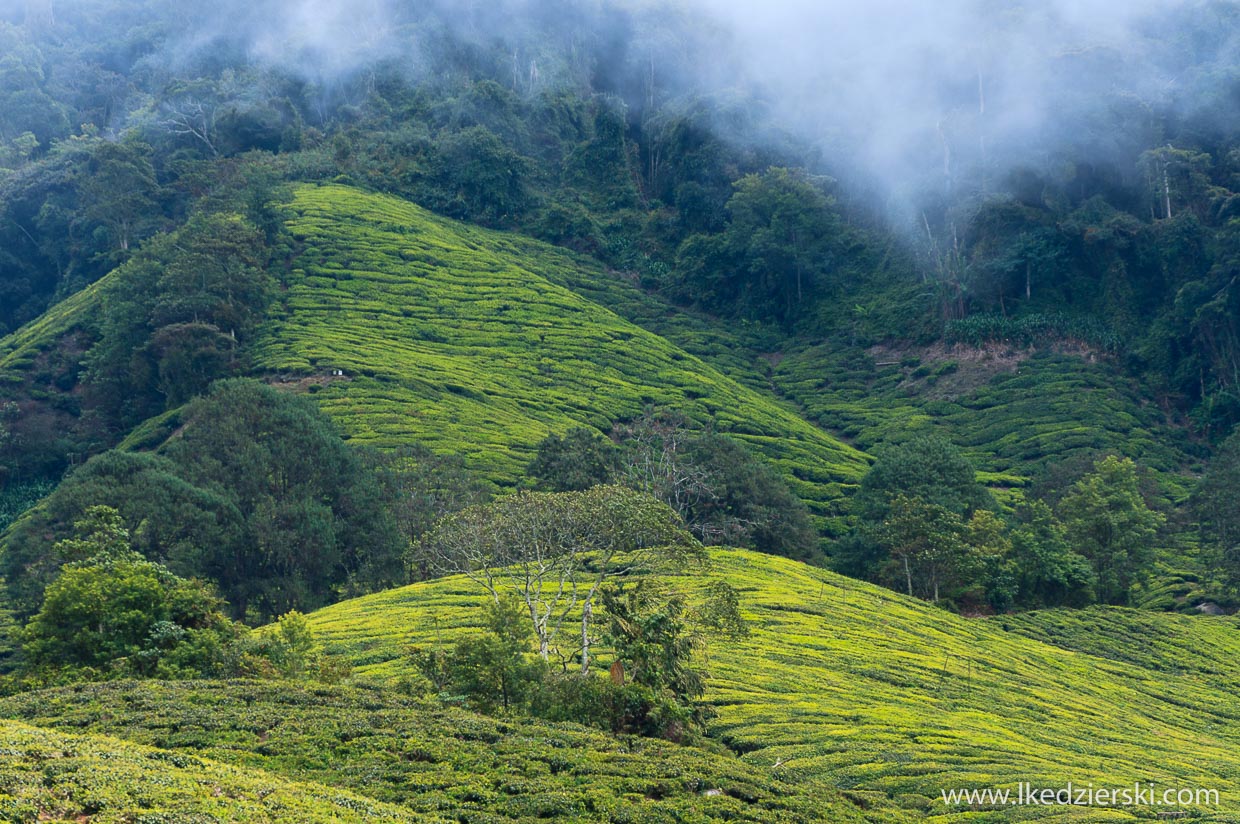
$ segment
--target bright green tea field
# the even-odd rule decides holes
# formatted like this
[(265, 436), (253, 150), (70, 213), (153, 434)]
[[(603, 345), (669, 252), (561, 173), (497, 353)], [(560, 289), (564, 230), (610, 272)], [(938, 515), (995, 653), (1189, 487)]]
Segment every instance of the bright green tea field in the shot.
[[(706, 652), (712, 678), (708, 698), (717, 713), (710, 734), (782, 780), (824, 782), (837, 789), (882, 793), (897, 804), (938, 821), (1023, 820), (1056, 812), (1025, 807), (988, 814), (946, 809), (939, 796), (941, 789), (1005, 786), (1027, 781), (1037, 786), (1129, 786), (1138, 781), (1158, 786), (1218, 789), (1222, 806), (1190, 811), (1214, 821), (1240, 821), (1240, 698), (1232, 676), (1216, 677), (1214, 670), (1240, 655), (1236, 619), (1133, 614), (1119, 609), (988, 619), (964, 618), (875, 587), (785, 560), (744, 551), (713, 550), (714, 572), (738, 587), (753, 633), (744, 641), (714, 645)], [(313, 629), (335, 654), (346, 656), (366, 678), (396, 681), (411, 671), (402, 650), (409, 642), (434, 643), (468, 627), (482, 599), (470, 582), (456, 578), (412, 586), (338, 604), (312, 615)], [(1168, 642), (1120, 661), (1106, 639), (1116, 623), (1149, 624), (1144, 631), (1161, 628)], [(1070, 810), (1046, 820), (1113, 821), (1153, 819), (1162, 809)], [(1167, 663), (1205, 643), (1211, 650), (1209, 664), (1171, 669)], [(675, 582), (690, 591), (709, 578), (694, 575)]]
[(262, 824), (314, 824), (332, 822), (446, 822), (450, 819), (422, 815), (336, 788), (297, 783), (254, 769), (222, 765), (206, 758), (161, 750), (100, 736), (63, 733), (9, 721), (0, 721), (0, 817), (7, 822), (62, 822), (196, 824), (221, 821)]
[(958, 444), (991, 483), (1019, 485), (1045, 465), (1076, 455), (1122, 454), (1158, 471), (1173, 497), (1183, 497), (1184, 480), (1175, 477), (1190, 460), (1185, 454), (1193, 449), (1184, 430), (1148, 399), (1112, 358), (1100, 353), (1025, 349), (995, 345), (984, 349), (965, 346), (906, 351), (825, 346), (808, 346), (788, 353), (773, 369), (771, 380), (782, 394), (798, 403), (805, 417), (842, 435), (859, 448), (869, 450), (882, 443), (903, 440), (914, 434), (940, 433)]
[[(579, 726), (518, 719), (495, 719), (410, 698), (379, 687), (308, 687), (267, 682), (119, 682), (25, 694), (0, 702), (0, 715), (58, 731), (112, 736), (160, 749), (139, 756), (172, 765), (228, 764), (228, 771), (335, 787), (370, 799), (377, 810), (399, 804), (405, 818), (378, 820), (458, 821), (503, 823), (546, 821), (664, 824), (725, 821), (774, 824), (813, 821), (824, 815), (841, 824), (899, 822), (913, 819), (869, 794), (840, 792), (821, 783), (783, 781), (766, 768), (744, 762), (731, 754), (640, 738), (620, 739)], [(0, 727), (0, 743), (21, 742), (29, 727)], [(231, 791), (244, 800), (247, 785), (239, 782)], [(211, 782), (233, 787), (222, 775), (210, 775)], [(108, 802), (110, 813), (125, 801)]]
[(746, 442), (775, 461), (819, 517), (838, 516), (844, 487), (856, 481), (866, 464), (864, 455), (806, 422), (771, 398), (735, 382), (694, 356), (557, 283), (578, 260), (554, 248), (438, 218), (408, 202), (338, 186), (297, 188), (289, 226), (302, 247), (294, 265), (282, 315), (267, 324), (257, 348), (256, 365), (276, 379), (313, 386), (322, 405), (353, 439), (382, 447), (415, 441), (464, 455), (474, 469), (499, 486), (513, 485), (545, 435), (583, 425), (606, 429), (615, 421), (638, 417), (646, 407), (672, 408)]

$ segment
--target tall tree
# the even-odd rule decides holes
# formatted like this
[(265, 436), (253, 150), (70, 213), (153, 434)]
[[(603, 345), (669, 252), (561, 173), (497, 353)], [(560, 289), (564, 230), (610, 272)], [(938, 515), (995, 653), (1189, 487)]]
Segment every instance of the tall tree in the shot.
[(852, 503), (853, 511), (864, 521), (877, 522), (885, 518), (895, 496), (914, 497), (939, 506), (965, 519), (976, 509), (994, 509), (993, 496), (976, 480), (976, 470), (955, 445), (939, 436), (918, 436), (904, 443), (880, 449), (876, 460), (862, 480), (861, 486)]
[(1240, 488), (1240, 429), (1221, 445), (1191, 497), (1191, 506), (1201, 526), (1203, 535), (1214, 549), (1215, 563), (1225, 583), (1233, 588), (1240, 587), (1240, 499), (1236, 496)]
[(1109, 456), (1096, 463), (1093, 472), (1077, 482), (1059, 504), (1058, 513), (1065, 526), (1067, 539), (1072, 548), (1092, 562), (1097, 581), (1098, 596), (1104, 603), (1119, 604), (1128, 602), (1133, 585), (1145, 579), (1155, 558), (1154, 540), (1166, 517), (1151, 509), (1142, 497), (1136, 465), (1131, 459)]

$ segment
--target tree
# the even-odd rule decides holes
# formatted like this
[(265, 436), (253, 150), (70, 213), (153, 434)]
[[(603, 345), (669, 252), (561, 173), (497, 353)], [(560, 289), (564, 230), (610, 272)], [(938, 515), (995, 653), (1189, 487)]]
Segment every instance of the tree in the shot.
[(101, 502), (116, 512), (127, 535), (126, 546), (137, 550), (148, 560), (164, 564), (180, 577), (214, 577), (208, 559), (225, 548), (236, 546), (243, 529), (235, 507), (220, 490), (201, 488), (182, 477), (178, 465), (167, 457), (146, 452), (110, 451), (95, 457), (66, 477), (40, 506), (28, 513), (5, 537), (0, 566), (9, 603), (23, 618), (32, 615), (40, 605), (44, 590), (64, 562), (84, 558), (94, 552), (94, 546), (73, 550), (74, 523), (90, 519), (91, 508)]
[(205, 585), (174, 576), (164, 567), (147, 561), (129, 547), (129, 536), (115, 510), (97, 505), (77, 527), (79, 537), (62, 542), (57, 547), (66, 556), (76, 556), (46, 590), (41, 608), (25, 630), (22, 650), (27, 671), (92, 668), (97, 671), (114, 665), (132, 674), (175, 676), (187, 674), (211, 674), (221, 663), (220, 650), (235, 634), (221, 611), (222, 602)]
[(674, 510), (700, 539), (709, 541), (716, 540), (733, 531), (730, 524), (691, 523), (693, 510), (715, 496), (709, 471), (690, 457), (691, 443), (695, 436), (684, 417), (670, 413), (648, 412), (636, 421), (617, 427), (613, 433), (622, 446), (621, 475), (624, 484), (662, 501)]
[(453, 217), (494, 225), (504, 224), (521, 215), (530, 203), (526, 180), (531, 171), (531, 162), (509, 148), (494, 134), (483, 126), (477, 126), (444, 135), (436, 146), (428, 205)]
[(1156, 556), (1152, 542), (1165, 522), (1165, 516), (1149, 508), (1142, 497), (1136, 465), (1131, 459), (1108, 456), (1095, 464), (1094, 471), (1076, 483), (1059, 504), (1058, 515), (1064, 524), (1069, 545), (1092, 562), (1097, 581), (1097, 595), (1103, 603), (1118, 604), (1127, 602), (1133, 585), (1143, 580)]
[(274, 280), (267, 270), (268, 252), (264, 235), (246, 219), (234, 213), (206, 213), (194, 215), (179, 231), (152, 239), (108, 280), (103, 293), (99, 339), (86, 355), (87, 377), (95, 402), (125, 428), (162, 410), (181, 404), (206, 389), (213, 380), (233, 375), (243, 363), (242, 352), (274, 296)]
[(526, 472), (535, 480), (537, 490), (557, 492), (580, 491), (597, 485), (611, 483), (619, 468), (619, 456), (613, 444), (593, 430), (578, 427), (570, 429), (562, 436), (551, 434), (539, 444), (536, 456), (529, 464)]
[[(406, 546), (415, 546), (446, 516), (471, 506), (484, 503), (491, 497), (482, 482), (471, 474), (459, 456), (436, 454), (424, 446), (418, 444), (382, 452), (364, 449), (360, 454), (377, 475), (386, 511), (392, 516)], [(432, 572), (426, 566), (418, 566), (412, 570), (414, 579), (425, 580)]]
[(1240, 587), (1240, 499), (1236, 496), (1240, 486), (1240, 430), (1236, 430), (1219, 448), (1190, 499), (1192, 510), (1200, 523), (1203, 535), (1214, 548), (1219, 569), (1225, 582), (1232, 587)]
[[(807, 561), (820, 559), (819, 538), (805, 503), (792, 492), (787, 483), (772, 466), (733, 438), (713, 433), (702, 433), (690, 443), (689, 458), (707, 472), (712, 494), (690, 508), (689, 523), (731, 526), (731, 532), (726, 536), (731, 543), (766, 553)], [(703, 528), (704, 535), (712, 530)]]
[(804, 503), (792, 493), (785, 481), (772, 467), (738, 441), (713, 432), (694, 430), (686, 419), (674, 413), (649, 412), (633, 422), (615, 428), (613, 435), (620, 441), (619, 482), (664, 501), (683, 518), (691, 531), (706, 543), (727, 543), (794, 558), (811, 559), (818, 554), (818, 538)]
[(905, 495), (898, 495), (890, 502), (889, 513), (877, 529), (878, 541), (887, 548), (891, 558), (902, 571), (907, 593), (939, 602), (942, 588), (958, 583), (967, 567), (969, 547), (966, 540), (966, 526), (958, 514), (940, 505)]
[(976, 510), (965, 526), (966, 555), (957, 570), (957, 590), (951, 596), (960, 600), (982, 596), (996, 611), (1009, 608), (1016, 595), (1016, 583), (1010, 567), (1012, 544), (1007, 523), (997, 514), (988, 510)]
[(334, 601), (344, 591), (368, 591), (402, 582), (401, 545), (393, 520), (383, 506), (382, 488), (363, 460), (342, 439), (334, 423), (308, 398), (295, 396), (252, 380), (217, 381), (209, 394), (190, 403), (182, 414), (183, 431), (162, 450), (177, 466), (180, 475), (201, 489), (218, 490), (227, 497), (241, 525), (240, 536), (232, 543), (204, 548), (204, 574), (217, 581), (241, 617), (252, 609), (259, 618), (282, 614), (293, 609), (313, 609)]
[(292, 679), (302, 679), (308, 672), (313, 662), (316, 648), (312, 631), (304, 615), (294, 610), (280, 616), (277, 622), (271, 650), (271, 659), (284, 677)]
[(623, 666), (624, 677), (655, 691), (668, 691), (681, 703), (687, 705), (705, 692), (705, 675), (692, 665), (695, 643), (687, 622), (687, 603), (683, 594), (663, 591), (649, 580), (642, 580), (629, 587), (620, 586), (603, 590), (602, 602), (608, 618), (605, 639)]
[(822, 192), (821, 184), (799, 171), (773, 167), (759, 174), (749, 174), (737, 181), (726, 207), (731, 220), (721, 235), (696, 235), (683, 242), (677, 263), (688, 290), (704, 308), (736, 316), (792, 322), (827, 283), (831, 264), (832, 242), (840, 230), (832, 200)]
[(976, 471), (956, 446), (939, 436), (918, 436), (905, 443), (879, 450), (877, 459), (862, 480), (861, 486), (852, 503), (853, 512), (863, 521), (874, 523), (884, 520), (895, 497), (901, 495), (939, 506), (963, 518), (968, 518), (976, 509), (994, 509), (993, 497), (976, 479)]
[(1151, 205), (1151, 216), (1169, 220), (1174, 217), (1175, 209), (1184, 208), (1203, 210), (1205, 194), (1210, 185), (1209, 172), (1213, 161), (1210, 155), (1189, 149), (1178, 149), (1169, 144), (1164, 147), (1154, 148), (1142, 153), (1138, 164), (1146, 176)]
[(683, 522), (669, 507), (644, 494), (620, 486), (600, 486), (581, 492), (552, 493), (520, 492), (500, 498), (490, 504), (472, 507), (445, 518), (419, 549), (431, 567), (444, 574), (463, 573), (484, 588), (497, 603), (506, 591), (518, 595), (538, 642), (539, 654), (545, 661), (565, 619), (579, 606), (582, 612), (580, 653), (582, 673), (589, 671), (593, 607), (598, 591), (606, 581), (622, 578), (645, 566), (678, 565), (701, 555), (701, 547), (684, 528)]
[(467, 697), (478, 710), (489, 713), (499, 709), (509, 713), (525, 704), (545, 667), (525, 660), (533, 638), (530, 624), (523, 617), (523, 603), (510, 593), (485, 607), (485, 635), (460, 639), (450, 655), (441, 658), (432, 651), (417, 649), (413, 651), (415, 661), (426, 677), (440, 688)]
[(1018, 505), (1016, 514), (1017, 523), (1011, 534), (1013, 572), (1016, 578), (1018, 604), (1026, 607), (1055, 606), (1081, 607), (1093, 600), (1095, 575), (1088, 560), (1071, 549), (1063, 525), (1055, 518), (1051, 509), (1045, 502), (1035, 499)]
[(261, 319), (272, 297), (274, 282), (264, 270), (267, 260), (264, 239), (258, 229), (242, 216), (230, 213), (209, 213), (194, 216), (179, 234), (174, 251), (165, 263), (157, 286), (158, 296), (151, 310), (151, 323), (157, 328), (179, 323), (210, 324), (231, 338), (245, 340)]
[(219, 155), (217, 125), (222, 105), (220, 90), (217, 84), (209, 80), (196, 80), (189, 82), (177, 82), (167, 89), (159, 108), (159, 125), (169, 133), (179, 138), (188, 138), (191, 144), (201, 144), (213, 158)]
[(74, 524), (77, 537), (64, 539), (55, 544), (52, 551), (62, 560), (69, 563), (96, 560), (103, 561), (127, 557), (133, 554), (129, 531), (125, 528), (119, 512), (111, 507), (96, 504), (87, 508), (82, 519)]
[(126, 255), (137, 240), (149, 233), (160, 214), (155, 198), (159, 192), (155, 172), (151, 162), (151, 146), (136, 141), (117, 143), (101, 142), (91, 154), (88, 171), (81, 188), (84, 204), (79, 219), (104, 227), (114, 250)]

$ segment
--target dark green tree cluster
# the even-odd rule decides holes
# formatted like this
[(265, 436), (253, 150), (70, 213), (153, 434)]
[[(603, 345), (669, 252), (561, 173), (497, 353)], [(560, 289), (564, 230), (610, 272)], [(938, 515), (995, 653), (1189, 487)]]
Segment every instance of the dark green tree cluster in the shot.
[(1166, 517), (1146, 504), (1134, 462), (1108, 455), (1065, 491), (1054, 509), (1042, 500), (1019, 497), (1010, 512), (1002, 513), (996, 501), (976, 480), (972, 466), (949, 441), (927, 436), (884, 451), (870, 470), (853, 502), (859, 525), (853, 535), (841, 542), (833, 559), (839, 571), (878, 582), (912, 595), (965, 608), (1001, 610), (1047, 606), (1082, 606), (1096, 601), (1111, 604), (1126, 604), (1135, 586), (1146, 581), (1156, 557), (1157, 539)]
[(1240, 487), (1240, 430), (1232, 434), (1220, 447), (1194, 492), (1190, 502), (1192, 512), (1200, 525), (1210, 566), (1223, 588), (1233, 593), (1240, 591), (1240, 498), (1236, 495)]
[(774, 167), (760, 173), (747, 175), (734, 184), (735, 191), (727, 202), (728, 221), (722, 233), (693, 235), (685, 240), (676, 255), (677, 293), (684, 300), (721, 315), (790, 323), (836, 286), (833, 280), (834, 257), (841, 249), (842, 224), (821, 184), (798, 171)]
[(243, 351), (273, 297), (275, 283), (268, 270), (269, 258), (265, 239), (254, 225), (236, 213), (196, 214), (180, 231), (157, 238), (109, 281), (103, 293), (103, 314), (99, 324), (100, 339), (86, 355), (87, 378), (105, 410), (113, 411), (120, 420), (131, 423), (168, 408), (177, 407), (203, 391), (215, 380), (239, 373), (244, 365)]
[(58, 542), (53, 550), (64, 563), (44, 593), (39, 609), (20, 634), (14, 685), (26, 689), (52, 684), (120, 678), (180, 679), (210, 677), (259, 677), (334, 682), (348, 676), (348, 666), (324, 658), (303, 615), (294, 611), (281, 616), (272, 631), (257, 635), (224, 615), (226, 605), (209, 584), (173, 574), (166, 566), (148, 560), (132, 548), (132, 539), (118, 511), (108, 506), (91, 506), (75, 526), (75, 537)]
[(633, 422), (615, 427), (611, 440), (594, 431), (579, 428), (544, 439), (526, 472), (539, 489), (570, 491), (608, 483), (620, 483), (649, 494), (671, 506), (700, 540), (710, 543), (725, 543), (804, 560), (820, 558), (819, 541), (804, 503), (793, 494), (784, 480), (772, 467), (733, 438), (694, 428), (678, 414), (652, 412)]
[(44, 593), (41, 606), (23, 633), (22, 664), (27, 676), (45, 679), (60, 677), (97, 677), (112, 674), (169, 677), (216, 675), (225, 671), (227, 650), (239, 633), (222, 612), (223, 603), (207, 585), (175, 576), (167, 568), (147, 560), (131, 548), (130, 537), (117, 511), (108, 507), (92, 505), (76, 525), (77, 537), (58, 542), (53, 549), (65, 563)]
[(154, 453), (110, 452), (97, 457), (72, 474), (42, 508), (13, 528), (4, 558), (6, 583), (12, 602), (27, 612), (37, 607), (43, 590), (60, 565), (50, 545), (90, 506), (103, 502), (118, 509), (136, 551), (182, 575), (215, 582), (238, 618), (270, 618), (295, 608), (313, 609), (346, 594), (403, 582), (403, 544), (378, 478), (363, 457), (344, 443), (334, 425), (312, 402), (250, 380), (223, 381), (177, 414), (177, 434)]

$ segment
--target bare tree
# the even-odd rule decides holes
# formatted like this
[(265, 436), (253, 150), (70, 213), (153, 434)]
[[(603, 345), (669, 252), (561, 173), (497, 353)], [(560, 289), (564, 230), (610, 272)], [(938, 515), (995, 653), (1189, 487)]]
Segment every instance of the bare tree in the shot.
[(666, 505), (646, 495), (620, 486), (599, 486), (583, 492), (550, 493), (518, 492), (487, 505), (471, 507), (444, 519), (422, 544), (420, 551), (427, 564), (443, 574), (460, 573), (484, 588), (497, 603), (503, 592), (515, 592), (529, 615), (543, 660), (548, 660), (554, 642), (566, 619), (581, 607), (581, 665), (583, 673), (589, 670), (593, 608), (600, 588), (606, 581), (631, 575), (635, 570), (670, 562), (677, 564), (702, 555), (701, 545), (685, 530), (682, 519)]
[(212, 156), (218, 156), (217, 122), (221, 108), (221, 99), (225, 99), (236, 83), (236, 78), (230, 73), (225, 73), (218, 85), (208, 81), (178, 84), (169, 89), (159, 107), (159, 124), (172, 134), (190, 138), (204, 145)]
[(623, 448), (621, 472), (626, 485), (644, 492), (669, 505), (686, 523), (693, 534), (708, 545), (739, 538), (750, 525), (734, 517), (701, 517), (701, 513), (712, 508), (708, 505), (719, 500), (719, 478), (692, 455), (692, 443), (704, 433), (693, 430), (683, 418), (674, 414), (652, 412), (631, 423), (617, 428), (613, 434), (620, 442)]

